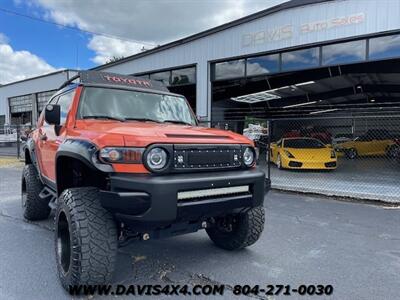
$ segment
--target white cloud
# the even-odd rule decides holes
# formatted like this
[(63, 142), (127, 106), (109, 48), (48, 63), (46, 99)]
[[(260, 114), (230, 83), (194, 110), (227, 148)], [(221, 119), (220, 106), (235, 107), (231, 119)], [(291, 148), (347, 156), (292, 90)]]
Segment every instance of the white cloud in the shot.
[(96, 54), (92, 61), (97, 64), (103, 64), (107, 62), (114, 57), (118, 58), (127, 56), (127, 55), (139, 52), (143, 46), (141, 44), (133, 42), (119, 40), (102, 36), (95, 36), (90, 39), (88, 46), (89, 49), (93, 50)]
[(149, 44), (163, 44), (171, 41), (233, 20), (280, 3), (286, 0), (218, 0), (184, 1), (180, 0), (158, 1), (139, 0), (131, 1), (120, 0), (108, 1), (89, 0), (81, 1), (39, 0), (31, 0), (46, 11), (45, 17), (49, 19), (65, 25), (75, 26), (83, 30), (121, 37), (133, 41), (114, 39), (95, 35), (89, 42), (88, 47), (96, 52), (92, 60), (97, 63), (102, 63), (112, 56), (127, 56), (139, 52), (142, 47), (149, 48)]
[(5, 84), (11, 82), (25, 79), (31, 77), (51, 72), (56, 70), (56, 69), (37, 56), (33, 54), (28, 51), (15, 51), (8, 43), (8, 38), (4, 34), (0, 33), (0, 84)]
[(0, 44), (7, 44), (9, 41), (8, 37), (4, 34), (2, 33), (0, 33)]

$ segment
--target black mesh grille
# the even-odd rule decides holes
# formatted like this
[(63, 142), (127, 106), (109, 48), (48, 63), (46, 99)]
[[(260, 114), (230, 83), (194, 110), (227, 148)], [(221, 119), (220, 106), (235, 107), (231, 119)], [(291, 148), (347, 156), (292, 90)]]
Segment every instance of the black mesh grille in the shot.
[(240, 168), (242, 159), (241, 146), (239, 145), (174, 145), (174, 167), (176, 170), (199, 169), (217, 169), (236, 168)]

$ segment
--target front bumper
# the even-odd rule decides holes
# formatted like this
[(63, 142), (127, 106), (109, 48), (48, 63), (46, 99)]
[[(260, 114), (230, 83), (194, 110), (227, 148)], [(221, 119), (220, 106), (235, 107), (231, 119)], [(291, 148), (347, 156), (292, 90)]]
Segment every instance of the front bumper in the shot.
[(336, 169), (337, 167), (337, 160), (317, 161), (304, 161), (288, 160), (288, 161), (284, 163), (284, 167), (290, 169), (300, 169), (315, 170), (332, 169)]
[[(255, 169), (247, 170), (183, 174), (158, 175), (140, 174), (115, 174), (110, 176), (111, 190), (100, 192), (100, 200), (103, 207), (115, 214), (117, 218), (124, 222), (159, 226), (161, 224), (169, 224), (179, 221), (194, 221), (208, 217), (229, 213), (238, 209), (259, 206), (263, 204), (265, 194), (270, 188), (270, 182), (262, 171)], [(212, 196), (201, 198), (178, 200), (178, 192), (204, 190), (242, 186), (249, 185), (249, 192), (247, 193)]]

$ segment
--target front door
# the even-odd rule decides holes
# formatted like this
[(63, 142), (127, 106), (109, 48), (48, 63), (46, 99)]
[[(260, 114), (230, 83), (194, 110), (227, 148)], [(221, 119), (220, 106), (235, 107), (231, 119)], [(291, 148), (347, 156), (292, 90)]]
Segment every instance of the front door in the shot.
[(39, 139), (40, 163), (42, 174), (49, 179), (54, 182), (56, 181), (56, 170), (55, 161), (56, 153), (60, 145), (64, 140), (66, 134), (66, 130), (65, 126), (68, 114), (68, 112), (72, 102), (74, 94), (74, 89), (62, 94), (49, 102), (51, 103), (60, 105), (60, 125), (56, 126), (48, 124), (44, 121), (42, 126), (39, 129)]

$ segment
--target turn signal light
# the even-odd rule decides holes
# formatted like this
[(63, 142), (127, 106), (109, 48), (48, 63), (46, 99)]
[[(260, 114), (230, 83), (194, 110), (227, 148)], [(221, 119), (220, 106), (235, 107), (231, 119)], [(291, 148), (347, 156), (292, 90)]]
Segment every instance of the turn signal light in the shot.
[(144, 151), (144, 148), (138, 148), (116, 147), (107, 147), (100, 150), (99, 157), (101, 161), (108, 163), (117, 163), (138, 164), (142, 164), (142, 155)]

